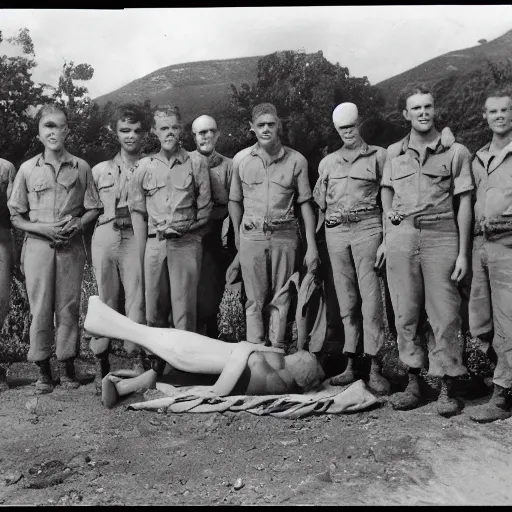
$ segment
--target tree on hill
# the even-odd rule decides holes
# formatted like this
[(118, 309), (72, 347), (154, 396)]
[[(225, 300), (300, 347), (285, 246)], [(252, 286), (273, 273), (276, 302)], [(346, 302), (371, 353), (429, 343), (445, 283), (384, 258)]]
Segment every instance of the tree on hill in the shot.
[(307, 159), (310, 165), (310, 178), (315, 178), (317, 165), (326, 151), (332, 151), (340, 146), (339, 138), (332, 125), (331, 114), (336, 105), (342, 102), (349, 101), (356, 103), (363, 118), (377, 115), (384, 105), (383, 97), (379, 90), (371, 86), (367, 77), (358, 78), (350, 76), (348, 68), (328, 62), (321, 51), (313, 54), (295, 51), (281, 51), (261, 58), (258, 64), (258, 78), (255, 84), (243, 84), (238, 88), (232, 85), (232, 94), (231, 115), (235, 122), (232, 126), (230, 146), (240, 149), (254, 143), (254, 138), (249, 131), (249, 123), (252, 107), (261, 102), (269, 102), (275, 105), (283, 122), (283, 142), (302, 153)]

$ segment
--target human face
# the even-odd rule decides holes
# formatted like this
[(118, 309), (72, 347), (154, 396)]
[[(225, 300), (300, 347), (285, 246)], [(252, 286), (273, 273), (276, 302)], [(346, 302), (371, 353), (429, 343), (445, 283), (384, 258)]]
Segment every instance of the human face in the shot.
[(165, 151), (172, 152), (178, 150), (179, 140), (182, 130), (181, 124), (175, 115), (168, 116), (157, 112), (154, 119), (154, 125), (152, 129), (153, 133), (155, 133), (159, 140), (161, 145), (161, 149)]
[(53, 151), (61, 151), (64, 147), (65, 140), (69, 132), (66, 118), (64, 114), (60, 112), (54, 112), (43, 115), (39, 123), (39, 132), (38, 137), (45, 147), (46, 150)]
[(497, 135), (506, 135), (512, 131), (512, 98), (507, 96), (505, 97), (491, 97), (486, 100), (485, 105), (485, 111), (483, 116), (487, 121), (490, 129)]
[(359, 123), (355, 123), (357, 124), (347, 125), (335, 124), (335, 128), (339, 134), (344, 146), (348, 149), (357, 148), (361, 144), (362, 140), (359, 130)]
[(217, 128), (216, 122), (212, 119), (200, 119), (194, 128), (194, 137), (198, 151), (201, 153), (208, 155), (214, 151), (218, 138), (220, 134)]
[(129, 154), (138, 154), (141, 148), (144, 134), (141, 123), (140, 122), (134, 123), (127, 120), (117, 120), (117, 128), (116, 132), (121, 148)]
[(431, 94), (423, 94), (419, 93), (411, 96), (406, 100), (406, 107), (403, 112), (404, 118), (411, 123), (411, 128), (417, 132), (422, 133), (427, 133), (434, 127), (434, 101)]
[(279, 139), (278, 133), (279, 125), (278, 120), (271, 114), (262, 114), (255, 119), (250, 125), (256, 136), (259, 144), (264, 147), (274, 145)]

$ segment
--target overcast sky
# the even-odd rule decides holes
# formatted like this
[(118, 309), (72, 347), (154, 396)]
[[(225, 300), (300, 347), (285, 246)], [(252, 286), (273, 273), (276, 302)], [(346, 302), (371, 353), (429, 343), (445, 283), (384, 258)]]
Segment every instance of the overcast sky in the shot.
[(304, 48), (308, 53), (322, 50), (326, 58), (349, 68), (351, 75), (367, 77), (374, 84), (446, 52), (476, 45), (479, 38), (494, 39), (512, 28), (512, 5), (484, 5), (432, 6), (371, 6), (192, 8), (103, 10), (28, 10), (0, 9), (0, 29), (5, 37), (14, 35), (20, 27), (28, 27), (33, 38), (38, 66), (34, 72), (34, 80), (55, 85), (64, 60), (91, 64), (95, 71), (94, 77), (87, 85), (92, 98), (111, 91), (164, 66), (193, 61), (263, 55), (279, 50)]

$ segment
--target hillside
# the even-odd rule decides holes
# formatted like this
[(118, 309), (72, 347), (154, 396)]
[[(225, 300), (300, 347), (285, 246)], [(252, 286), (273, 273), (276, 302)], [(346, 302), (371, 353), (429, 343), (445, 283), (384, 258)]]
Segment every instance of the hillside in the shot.
[(230, 92), (230, 84), (238, 85), (244, 82), (254, 82), (257, 77), (257, 64), (260, 56), (242, 58), (184, 63), (161, 68), (112, 92), (94, 99), (100, 106), (110, 101), (117, 103), (125, 101), (143, 101), (149, 98), (152, 104), (178, 104), (185, 119), (189, 119), (207, 111), (214, 111), (227, 97)]
[(460, 50), (450, 52), (425, 62), (407, 71), (376, 84), (382, 91), (386, 99), (387, 109), (392, 110), (396, 108), (396, 104), (398, 92), (409, 82), (423, 81), (429, 83), (434, 83), (451, 75), (455, 75), (459, 77), (482, 67), (486, 60), (497, 62), (512, 58), (512, 29), (503, 35), (486, 43)]

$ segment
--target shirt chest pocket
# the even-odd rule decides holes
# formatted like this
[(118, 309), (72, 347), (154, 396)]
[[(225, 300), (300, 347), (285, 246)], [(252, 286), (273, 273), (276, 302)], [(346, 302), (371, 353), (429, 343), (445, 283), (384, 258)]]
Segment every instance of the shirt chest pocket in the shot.
[(346, 188), (348, 176), (347, 170), (338, 168), (339, 169), (332, 170), (326, 178), (325, 180), (327, 191), (327, 195), (332, 198), (343, 194)]
[(178, 190), (183, 191), (187, 191), (191, 189), (193, 185), (193, 177), (191, 172), (187, 173), (181, 173), (177, 175), (172, 177), (172, 182), (174, 187)]
[(109, 172), (110, 173), (103, 174), (99, 177), (98, 182), (98, 189), (101, 193), (101, 191), (105, 191), (112, 190), (115, 184), (115, 179), (113, 175)]
[(436, 166), (427, 166), (422, 169), (422, 173), (429, 181), (433, 185), (438, 187), (443, 190), (449, 190), (451, 186), (451, 171), (445, 164), (441, 164)]
[(251, 192), (258, 188), (262, 184), (264, 180), (263, 173), (257, 170), (255, 171), (250, 171), (240, 172), (240, 177), (243, 187), (244, 191)]
[(58, 174), (56, 179), (57, 183), (65, 188), (67, 192), (76, 186), (78, 178), (78, 169), (70, 166), (65, 166), (67, 167), (62, 168)]
[(163, 189), (166, 185), (166, 179), (161, 176), (153, 174), (148, 174), (143, 182), (142, 187), (146, 195), (150, 197), (155, 195), (159, 190)]
[(417, 173), (416, 166), (408, 161), (400, 160), (397, 162), (393, 162), (391, 176), (393, 183), (393, 188), (397, 191), (407, 192), (410, 189), (415, 190), (417, 182)]
[(373, 181), (373, 182), (377, 181), (376, 169), (371, 167), (365, 166), (356, 166), (351, 170), (350, 175), (351, 178), (356, 180)]
[(281, 189), (289, 190), (294, 188), (294, 176), (292, 172), (285, 172), (281, 171), (281, 172), (272, 173), (270, 177), (270, 181), (275, 184)]

